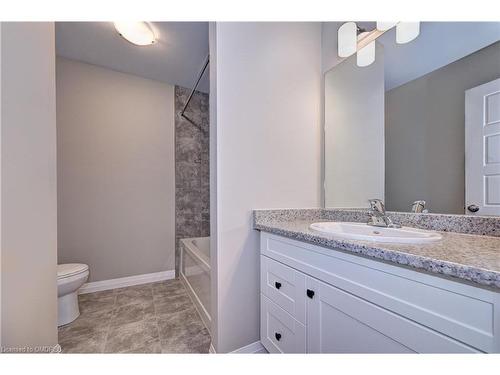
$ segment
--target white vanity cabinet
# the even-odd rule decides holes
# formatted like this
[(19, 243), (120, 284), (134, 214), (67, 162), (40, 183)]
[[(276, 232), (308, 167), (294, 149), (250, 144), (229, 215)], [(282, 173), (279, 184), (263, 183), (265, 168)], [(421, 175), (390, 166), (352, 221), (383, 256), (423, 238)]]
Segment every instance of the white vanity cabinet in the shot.
[(261, 342), (270, 353), (451, 353), (500, 352), (500, 293), (495, 290), (477, 287), (405, 268), (263, 232), (261, 236)]

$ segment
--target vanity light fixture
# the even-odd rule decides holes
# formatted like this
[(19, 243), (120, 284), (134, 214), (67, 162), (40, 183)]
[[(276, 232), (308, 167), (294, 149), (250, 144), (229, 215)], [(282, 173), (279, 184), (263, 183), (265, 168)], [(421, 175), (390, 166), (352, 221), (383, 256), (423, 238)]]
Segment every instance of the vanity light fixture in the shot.
[(396, 26), (396, 42), (399, 44), (407, 43), (415, 39), (420, 33), (420, 22), (377, 22), (375, 30), (367, 31), (358, 27), (355, 22), (346, 22), (338, 30), (338, 53), (339, 57), (348, 57), (356, 53), (357, 55), (357, 65), (361, 67), (370, 66), (375, 60), (375, 43), (376, 39), (392, 28)]
[(407, 43), (415, 39), (419, 35), (420, 31), (420, 22), (401, 22), (396, 25), (396, 43), (401, 44)]
[[(368, 66), (375, 61), (375, 49), (376, 47), (374, 39), (373, 41), (369, 41), (366, 45), (357, 51), (357, 66), (362, 67)], [(362, 40), (368, 36), (369, 32), (361, 30), (358, 35), (357, 38), (359, 41)]]
[(357, 51), (357, 26), (355, 22), (347, 22), (340, 26), (338, 30), (338, 55), (341, 57), (347, 57), (353, 54)]
[(151, 45), (156, 42), (156, 36), (152, 28), (148, 22), (114, 22), (115, 28), (120, 35), (129, 42), (140, 46)]

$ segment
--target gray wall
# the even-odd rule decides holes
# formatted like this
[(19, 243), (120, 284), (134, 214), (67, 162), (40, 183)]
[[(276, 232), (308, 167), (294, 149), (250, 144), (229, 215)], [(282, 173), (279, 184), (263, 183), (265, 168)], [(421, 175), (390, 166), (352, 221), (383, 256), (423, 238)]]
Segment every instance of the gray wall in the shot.
[(464, 91), (500, 77), (500, 41), (490, 46), (386, 93), (386, 127), (385, 131), (386, 153), (386, 202), (388, 210), (408, 211), (413, 201), (417, 199), (425, 199), (431, 212), (464, 214), (464, 164), (465, 156), (464, 133), (465, 126), (464, 113)]
[(318, 207), (320, 202), (320, 180), (321, 158), (320, 148), (321, 58), (321, 24), (309, 22), (293, 23), (250, 23), (216, 23), (210, 27), (211, 80), (210, 84), (211, 186), (217, 186), (211, 201), (211, 219), (212, 312), (212, 341), (217, 352), (228, 352), (259, 340), (260, 305), (259, 298), (259, 233), (252, 229), (252, 208)]
[(188, 119), (180, 115), (192, 89), (175, 86), (175, 146), (176, 202), (175, 206), (176, 222), (176, 269), (178, 273), (179, 255), (178, 240), (183, 238), (210, 236), (209, 205), (210, 207), (209, 171), (209, 95), (196, 91), (186, 109), (185, 115)]
[(0, 221), (1, 249), (0, 269), (1, 281), (1, 347), (17, 347), (55, 345), (57, 341), (57, 316), (56, 251), (57, 247), (56, 168), (56, 118), (54, 29), (53, 23), (4, 23), (0, 24), (1, 32), (1, 182), (1, 217)]
[(66, 59), (57, 58), (57, 115), (58, 163), (59, 263), (80, 262), (88, 264), (90, 268), (90, 282), (174, 269), (175, 239), (174, 124), (174, 86)]

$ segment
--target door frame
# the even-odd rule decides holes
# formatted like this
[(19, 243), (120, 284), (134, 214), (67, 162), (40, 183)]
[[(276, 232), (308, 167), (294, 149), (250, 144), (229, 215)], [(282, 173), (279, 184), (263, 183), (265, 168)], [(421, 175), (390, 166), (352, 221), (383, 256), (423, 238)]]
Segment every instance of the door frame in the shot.
[[(468, 187), (484, 175), (483, 168), (485, 166), (485, 148), (483, 136), (484, 132), (478, 132), (472, 123), (477, 120), (478, 116), (482, 116), (484, 124), (484, 117), (487, 109), (484, 100), (482, 106), (477, 106), (478, 95), (489, 96), (493, 94), (500, 93), (500, 88), (498, 91), (494, 90), (486, 95), (482, 93), (488, 91), (490, 86), (500, 85), (500, 78), (491, 81), (469, 89), (465, 91), (465, 182), (464, 189), (465, 199), (464, 214), (480, 216), (483, 215), (498, 215), (495, 211), (495, 207), (484, 206), (484, 191), (485, 187), (484, 183), (477, 191)], [(468, 207), (473, 204), (477, 205), (481, 208), (476, 213), (469, 211)], [(478, 144), (482, 144), (482, 155), (477, 155), (477, 150), (473, 150)], [(494, 123), (493, 127), (497, 127), (500, 135), (500, 122)], [(477, 168), (480, 163), (483, 167)], [(496, 129), (492, 131), (496, 134)], [(481, 190), (481, 196), (478, 195)]]

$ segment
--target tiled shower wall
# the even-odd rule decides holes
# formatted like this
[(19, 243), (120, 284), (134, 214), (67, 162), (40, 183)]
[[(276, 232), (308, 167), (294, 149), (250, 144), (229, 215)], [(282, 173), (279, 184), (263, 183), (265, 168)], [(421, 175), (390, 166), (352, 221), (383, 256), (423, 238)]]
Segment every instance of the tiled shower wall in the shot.
[(176, 228), (176, 275), (179, 271), (179, 239), (195, 237), (210, 236), (209, 205), (209, 95), (196, 91), (185, 113), (188, 119), (180, 115), (191, 91), (191, 89), (175, 86), (175, 168), (176, 190), (175, 206)]

